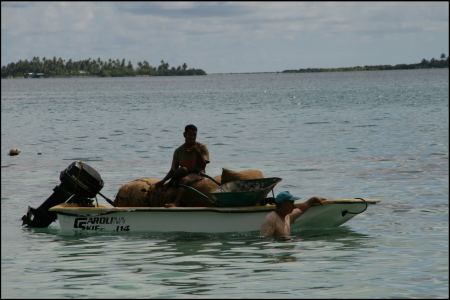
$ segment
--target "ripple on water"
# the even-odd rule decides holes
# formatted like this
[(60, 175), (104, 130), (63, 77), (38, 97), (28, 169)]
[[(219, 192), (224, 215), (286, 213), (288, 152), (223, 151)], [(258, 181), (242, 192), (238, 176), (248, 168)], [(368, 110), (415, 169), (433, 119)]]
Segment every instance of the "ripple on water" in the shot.
[[(448, 69), (374, 72), (341, 72), (317, 74), (265, 74), (116, 78), (65, 78), (38, 80), (2, 80), (2, 126), (2, 144), (26, 144), (27, 153), (13, 159), (2, 157), (2, 298), (135, 298), (313, 298), (444, 298), (448, 296), (448, 125), (441, 120), (448, 120)], [(97, 161), (107, 186), (114, 184), (107, 192), (115, 193), (121, 184), (139, 176), (164, 175), (174, 149), (182, 142), (181, 130), (190, 122), (199, 126), (199, 141), (206, 140), (211, 147), (212, 160), (209, 169), (218, 171), (227, 166), (233, 169), (245, 167), (261, 169), (264, 174), (283, 178), (274, 191), (288, 190), (297, 195), (323, 194), (332, 197), (343, 195), (350, 197), (380, 195), (382, 202), (369, 208), (336, 231), (292, 232), (292, 240), (258, 239), (258, 231), (247, 235), (187, 236), (169, 233), (157, 234), (78, 236), (73, 237), (61, 236), (58, 223), (44, 230), (26, 230), (21, 228), (21, 217), (29, 204), (35, 208), (49, 196), (68, 160)], [(292, 95), (301, 95), (301, 108), (292, 99)], [(17, 106), (17, 101), (30, 103)], [(37, 151), (47, 155), (36, 156)]]

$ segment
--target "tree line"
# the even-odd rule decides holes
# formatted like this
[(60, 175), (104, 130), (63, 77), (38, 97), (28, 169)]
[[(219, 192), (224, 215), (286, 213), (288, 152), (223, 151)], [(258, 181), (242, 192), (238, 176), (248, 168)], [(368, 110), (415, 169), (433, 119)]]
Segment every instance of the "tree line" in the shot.
[(434, 58), (430, 60), (422, 59), (421, 63), (409, 64), (385, 65), (359, 66), (352, 67), (332, 68), (309, 68), (294, 70), (285, 70), (281, 73), (300, 73), (323, 72), (327, 72), (350, 71), (360, 71), (383, 70), (390, 70), (413, 69), (441, 68), (448, 68), (449, 64), (449, 57), (445, 58), (445, 54), (441, 54), (441, 55), (439, 60)]
[(82, 60), (75, 61), (71, 59), (67, 60), (60, 58), (53, 57), (52, 59), (34, 57), (30, 60), (20, 60), (1, 67), (1, 78), (28, 77), (60, 77), (83, 76), (115, 77), (132, 76), (160, 76), (183, 75), (206, 75), (205, 71), (201, 69), (189, 68), (186, 63), (176, 67), (170, 65), (162, 59), (160, 65), (156, 67), (149, 64), (148, 61), (138, 62), (136, 69), (130, 61), (126, 62), (125, 59), (109, 59), (103, 62), (100, 58), (94, 59), (89, 58)]

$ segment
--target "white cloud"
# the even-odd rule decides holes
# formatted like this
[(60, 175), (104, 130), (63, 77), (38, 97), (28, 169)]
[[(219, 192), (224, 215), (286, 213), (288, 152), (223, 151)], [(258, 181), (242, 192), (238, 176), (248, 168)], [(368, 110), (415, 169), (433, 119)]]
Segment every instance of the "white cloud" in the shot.
[[(381, 55), (394, 59), (400, 55), (408, 55), (411, 63), (418, 57), (427, 57), (448, 51), (448, 2), (276, 2), (2, 2), (2, 64), (24, 58), (55, 55), (65, 58), (80, 58), (93, 57), (130, 59), (134, 62), (146, 59), (152, 63), (158, 63), (161, 58), (177, 64), (185, 61), (192, 66), (202, 63), (206, 71), (275, 71), (283, 68), (275, 66), (282, 60), (293, 69), (309, 63), (319, 67), (327, 60), (312, 59), (318, 53), (327, 53), (336, 60), (342, 59), (342, 65), (352, 65), (351, 56), (356, 61), (366, 60), (366, 64), (383, 63), (370, 60), (370, 53), (377, 51), (377, 57)], [(410, 45), (414, 39), (419, 43), (425, 37), (428, 41), (429, 54), (423, 53), (424, 45)], [(402, 47), (402, 39), (409, 44), (408, 48)], [(335, 50), (329, 45), (341, 45)]]

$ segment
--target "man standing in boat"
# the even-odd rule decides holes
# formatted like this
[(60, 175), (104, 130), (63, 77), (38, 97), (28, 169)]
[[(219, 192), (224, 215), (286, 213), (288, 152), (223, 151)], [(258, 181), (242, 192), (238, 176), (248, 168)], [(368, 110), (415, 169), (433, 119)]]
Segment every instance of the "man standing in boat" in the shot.
[(283, 191), (278, 194), (275, 199), (276, 206), (275, 210), (267, 214), (263, 224), (262, 223), (260, 234), (264, 237), (289, 237), (291, 232), (291, 224), (312, 206), (318, 205), (322, 205), (326, 198), (313, 197), (302, 203), (294, 204), (294, 201), (301, 198), (295, 197), (288, 191)]
[[(185, 139), (185, 143), (176, 149), (174, 153), (171, 168), (165, 177), (155, 185), (158, 188), (164, 187), (165, 182), (169, 180), (166, 186), (175, 186), (179, 184), (191, 186), (194, 183), (203, 179), (201, 174), (205, 173), (206, 164), (209, 164), (209, 152), (206, 146), (196, 141), (197, 133), (197, 126), (190, 124), (186, 126), (183, 134)], [(179, 206), (182, 197), (186, 189), (178, 187), (176, 197), (174, 201), (165, 205), (167, 207), (174, 207)]]

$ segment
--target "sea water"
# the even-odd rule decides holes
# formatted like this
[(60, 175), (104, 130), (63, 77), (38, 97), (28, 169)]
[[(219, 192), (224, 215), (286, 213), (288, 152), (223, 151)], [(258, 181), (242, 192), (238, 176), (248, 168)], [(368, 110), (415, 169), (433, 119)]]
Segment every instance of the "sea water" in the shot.
[[(9, 298), (445, 298), (449, 296), (448, 215), (449, 69), (320, 73), (310, 74), (214, 74), (205, 76), (179, 77), (1, 79), (1, 197), (2, 235), (1, 296)], [(315, 195), (332, 198), (364, 197), (382, 200), (337, 229), (296, 235), (289, 241), (261, 239), (257, 233), (216, 235), (158, 234), (62, 236), (56, 222), (46, 229), (21, 228), (21, 217), (29, 206), (37, 207), (47, 199), (59, 183), (59, 173), (75, 160), (82, 160), (98, 171), (105, 183), (101, 193), (113, 199), (121, 185), (139, 177), (163, 177), (169, 169), (174, 149), (183, 143), (183, 128), (190, 122), (198, 127), (198, 141), (208, 145), (211, 161), (206, 170), (210, 176), (220, 175), (223, 167), (235, 170), (260, 169), (266, 177), (279, 177), (283, 179), (275, 188), (275, 193), (286, 190), (304, 199)], [(20, 148), (19, 156), (7, 156), (10, 148)]]

